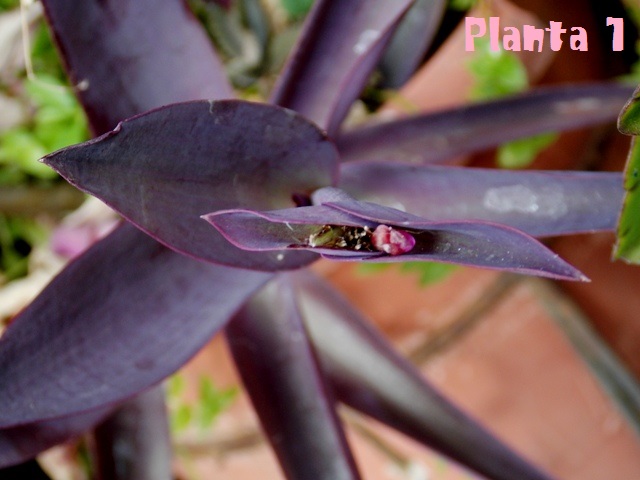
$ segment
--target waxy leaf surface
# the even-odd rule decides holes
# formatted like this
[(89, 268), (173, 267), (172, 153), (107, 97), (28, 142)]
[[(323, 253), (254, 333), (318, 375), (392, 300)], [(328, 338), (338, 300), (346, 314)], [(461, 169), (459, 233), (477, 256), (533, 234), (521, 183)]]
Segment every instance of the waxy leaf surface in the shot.
[(295, 113), (279, 107), (236, 101), (205, 102), (201, 101), (168, 106), (123, 122), (113, 131), (95, 140), (59, 151), (44, 158), (44, 162), (51, 166), (75, 186), (101, 199), (147, 233), (171, 248), (191, 256), (216, 263), (262, 270), (276, 270), (299, 267), (313, 260), (316, 255), (300, 252), (290, 252), (278, 257), (271, 253), (249, 253), (241, 251), (231, 245), (198, 217), (209, 212), (232, 208), (270, 209), (294, 206), (292, 195), (310, 195), (315, 189), (333, 184), (337, 168), (337, 154), (334, 147), (316, 127)]
[(369, 76), (376, 65), (398, 21), (411, 4), (413, 0), (351, 0), (347, 1), (317, 0), (307, 19), (300, 39), (271, 96), (271, 102), (297, 111), (328, 131), (329, 135), (335, 134), (353, 102), (361, 92)]
[(416, 0), (413, 5), (403, 17), (401, 22), (392, 37), (381, 60), (380, 69), (382, 76), (382, 86), (389, 88), (399, 88), (407, 81), (417, 68), (430, 47), (441, 21), (447, 5), (445, 0)]
[(288, 479), (339, 480), (354, 480), (360, 478), (334, 409), (334, 401), (327, 388), (313, 351), (309, 344), (295, 300), (288, 274), (281, 274), (249, 301), (227, 326), (226, 333), (230, 348), (246, 389), (259, 416), (263, 428)]
[(152, 0), (84, 0), (79, 2), (67, 0), (45, 0), (43, 5), (54, 36), (65, 62), (71, 82), (75, 85), (94, 132), (101, 134), (114, 128), (118, 122), (134, 115), (166, 104), (190, 100), (232, 98), (233, 93), (222, 67), (205, 32), (182, 0), (164, 0), (160, 2)]
[(542, 133), (574, 129), (615, 120), (632, 90), (628, 86), (612, 83), (582, 86), (578, 85), (541, 88), (507, 98), (431, 113), (423, 114), (356, 129), (342, 135), (336, 141), (343, 161), (366, 160), (394, 161), (435, 163), (451, 159), (458, 155), (496, 146), (505, 142)]
[[(366, 202), (344, 200), (339, 202), (329, 202), (314, 206), (265, 212), (238, 209), (211, 213), (204, 217), (229, 240), (239, 247), (249, 250), (273, 250), (281, 252), (291, 249), (304, 249), (322, 253), (324, 257), (336, 260), (355, 260), (375, 262), (394, 262), (418, 260), (428, 260), (497, 269), (564, 279), (585, 280), (584, 276), (530, 236), (512, 228), (485, 222), (435, 222), (391, 208)], [(416, 240), (415, 247), (403, 255), (390, 256), (378, 251), (366, 251), (349, 246), (341, 248), (314, 247), (311, 236), (319, 233), (324, 225), (333, 226), (354, 226), (374, 228), (379, 225), (387, 225), (409, 233)]]
[(269, 279), (270, 275), (202, 263), (177, 255), (141, 233), (131, 225), (124, 225), (69, 264), (12, 323), (0, 339), (0, 390), (3, 394), (0, 416), (0, 428), (79, 413), (119, 402), (162, 380), (181, 366), (218, 331), (252, 293)]
[(339, 186), (355, 198), (396, 208), (435, 221), (478, 220), (494, 222), (516, 228), (534, 236), (548, 236), (604, 230), (612, 231), (615, 227), (624, 192), (621, 173), (596, 172), (550, 172), (518, 171), (385, 163), (379, 162), (357, 162), (342, 164)]
[(161, 385), (137, 395), (120, 406), (103, 422), (94, 431), (94, 452), (96, 460), (95, 468), (98, 478), (113, 480), (172, 480), (172, 449), (165, 397), (164, 387)]
[(546, 480), (550, 478), (521, 459), (467, 415), (460, 411), (423, 379), (419, 371), (398, 355), (390, 344), (342, 297), (331, 287), (309, 274), (296, 272), (293, 276), (297, 297), (310, 338), (331, 384), (339, 400), (364, 413), (447, 455), (493, 480)]
[[(60, 443), (70, 440), (75, 437), (79, 437), (89, 430), (110, 413), (114, 408), (106, 407), (77, 415), (73, 415), (57, 419), (35, 422), (8, 428), (0, 429), (0, 468), (21, 463), (33, 458), (39, 453)], [(1, 469), (0, 478), (4, 478)]]
[[(112, 303), (115, 315), (124, 305), (124, 299), (156, 298), (148, 289), (159, 283), (187, 285), (191, 281), (202, 281), (202, 274), (185, 281), (182, 274), (199, 271), (190, 260), (169, 252), (132, 227), (127, 227), (128, 234), (117, 233), (89, 252), (59, 276), (16, 321), (7, 337), (0, 341), (0, 362), (10, 362), (9, 375), (0, 380), (4, 387), (6, 381), (11, 395), (7, 397), (6, 408), (17, 416), (8, 420), (22, 425), (0, 430), (0, 464), (16, 463), (56, 444), (87, 431), (113, 409), (114, 404), (86, 413), (24, 424), (22, 417), (35, 418), (62, 415), (103, 402), (96, 393), (86, 405), (75, 401), (73, 388), (69, 393), (70, 404), (64, 398), (64, 385), (76, 382), (80, 391), (86, 374), (91, 377), (85, 387), (91, 389), (92, 382), (110, 376), (91, 353), (94, 334), (99, 357), (110, 352), (100, 348), (102, 342), (110, 346), (121, 337), (128, 338), (127, 327), (135, 331), (138, 318), (122, 315), (130, 322), (129, 326), (116, 322), (109, 336), (109, 327), (98, 315)], [(183, 2), (178, 0), (162, 2), (85, 0), (79, 3), (66, 0), (43, 0), (47, 18), (71, 80), (75, 87), (94, 132), (99, 134), (114, 128), (120, 120), (167, 103), (202, 98), (215, 99), (232, 97), (232, 89), (204, 31)], [(117, 347), (109, 360), (122, 362), (119, 366), (109, 365), (112, 372), (131, 372), (111, 380), (107, 388), (113, 388), (112, 397), (126, 396), (145, 387), (145, 375), (141, 375), (141, 384), (134, 387), (136, 371), (128, 361), (136, 359), (128, 355), (118, 356)], [(94, 303), (96, 309), (93, 313), (88, 298), (98, 293), (85, 292), (88, 277), (95, 288), (108, 287)], [(190, 342), (178, 342), (178, 356), (183, 358), (193, 353), (195, 338)], [(67, 366), (54, 361), (59, 371), (49, 376), (49, 359), (68, 358), (70, 352), (74, 358)], [(126, 275), (127, 267), (145, 271), (149, 282), (141, 283), (136, 275)], [(18, 403), (24, 392), (26, 398), (35, 398), (32, 411), (24, 405), (22, 416)], [(13, 367), (28, 369), (28, 379), (10, 378)], [(34, 350), (18, 347), (28, 341), (30, 328), (39, 333), (30, 345)], [(141, 244), (147, 252), (157, 252), (147, 260), (141, 260), (138, 248)], [(175, 322), (170, 308), (166, 316), (160, 315), (159, 329), (163, 320)], [(119, 242), (112, 252), (123, 256), (113, 261), (106, 250)], [(76, 335), (66, 323), (74, 324), (74, 320), (81, 322)], [(37, 393), (57, 391), (51, 400)], [(170, 29), (172, 35), (159, 35), (159, 28)], [(134, 252), (128, 261), (122, 252), (128, 249)], [(20, 381), (33, 382), (39, 386), (24, 387)], [(174, 359), (169, 359), (166, 368), (175, 369)], [(68, 367), (75, 373), (65, 376), (64, 369)], [(148, 328), (151, 319), (142, 315)], [(72, 348), (67, 349), (64, 342), (71, 342)], [(189, 319), (194, 311), (187, 309)]]

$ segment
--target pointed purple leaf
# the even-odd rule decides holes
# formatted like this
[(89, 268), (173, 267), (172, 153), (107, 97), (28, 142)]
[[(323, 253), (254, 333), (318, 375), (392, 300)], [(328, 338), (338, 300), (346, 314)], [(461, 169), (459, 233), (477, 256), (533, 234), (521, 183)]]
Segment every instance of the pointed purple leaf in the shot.
[(478, 220), (498, 223), (513, 227), (535, 236), (547, 236), (615, 229), (624, 192), (621, 174), (604, 172), (544, 172), (465, 168), (366, 162), (342, 164), (339, 186), (357, 199), (394, 207), (436, 221), (455, 221)]
[(152, 0), (85, 0), (78, 2), (63, 0), (43, 0), (46, 14), (56, 41), (66, 64), (71, 82), (75, 85), (94, 131), (100, 134), (112, 129), (120, 121), (131, 116), (166, 104), (197, 99), (222, 99), (234, 96), (223, 69), (206, 34), (182, 0), (166, 0), (159, 2)]
[[(58, 444), (82, 435), (108, 415), (114, 408), (106, 407), (78, 415), (74, 415), (62, 418), (27, 424), (0, 430), (0, 468), (21, 463), (33, 458), (41, 452)], [(0, 469), (0, 478), (4, 478), (2, 474)]]
[(346, 1), (318, 0), (307, 18), (300, 40), (276, 86), (271, 98), (271, 102), (297, 111), (328, 131), (329, 135), (333, 135), (364, 86), (381, 55), (398, 21), (411, 4), (413, 0), (352, 0)]
[(305, 248), (311, 235), (315, 233), (324, 225), (340, 225), (354, 227), (370, 226), (375, 227), (374, 222), (365, 222), (359, 217), (346, 214), (330, 207), (320, 206), (303, 207), (264, 212), (237, 209), (219, 211), (203, 216), (205, 220), (215, 227), (227, 240), (239, 248), (251, 251), (260, 251), (283, 250), (290, 248)]
[(118, 402), (160, 381), (180, 367), (219, 330), (241, 305), (271, 275), (200, 263), (173, 253), (129, 225), (124, 225), (69, 264), (13, 322), (0, 339), (0, 389), (3, 393), (0, 426), (6, 427), (79, 413)]
[(337, 166), (337, 155), (334, 147), (316, 127), (295, 113), (278, 107), (238, 101), (177, 103), (124, 121), (113, 131), (95, 140), (59, 151), (44, 158), (44, 162), (53, 167), (72, 184), (104, 201), (143, 230), (172, 249), (210, 262), (261, 270), (275, 270), (299, 267), (315, 259), (315, 255), (303, 252), (288, 252), (281, 257), (268, 253), (247, 253), (232, 246), (198, 217), (208, 212), (232, 208), (271, 209), (295, 205), (291, 198), (296, 194), (308, 195), (316, 189), (334, 183)]
[(335, 411), (333, 398), (327, 390), (314, 353), (308, 343), (287, 275), (282, 273), (248, 302), (226, 328), (227, 338), (237, 367), (259, 417), (263, 428), (288, 479), (347, 480), (360, 478)]
[[(381, 224), (392, 225), (411, 232), (417, 241), (414, 249), (405, 255), (372, 259), (371, 261), (393, 261), (430, 260), (509, 271), (558, 279), (588, 281), (584, 275), (536, 240), (523, 232), (503, 225), (479, 221), (439, 222), (432, 222), (399, 210), (367, 202), (352, 201), (325, 204), (348, 214), (360, 216), (366, 220)], [(422, 235), (414, 234), (414, 227), (426, 233)]]
[(453, 405), (428, 383), (414, 367), (398, 355), (383, 337), (353, 309), (352, 305), (329, 286), (307, 273), (295, 273), (293, 282), (305, 324), (324, 370), (341, 401), (437, 450), (493, 480), (550, 480), (549, 476), (539, 471), (520, 458), (471, 418)]
[(336, 141), (343, 161), (363, 160), (368, 161), (394, 161), (434, 163), (451, 159), (458, 155), (492, 147), (508, 141), (546, 132), (562, 131), (614, 121), (633, 89), (618, 83), (578, 85), (539, 88), (529, 92), (501, 99), (438, 112), (419, 115), (356, 129), (338, 137)]
[(396, 89), (400, 87), (410, 78), (422, 61), (432, 43), (445, 11), (447, 2), (443, 0), (417, 0), (404, 16), (385, 51), (380, 64), (380, 68), (383, 78), (382, 83), (383, 87)]
[(164, 390), (163, 386), (157, 386), (136, 396), (122, 405), (97, 427), (94, 434), (98, 479), (111, 480), (172, 480), (172, 450)]
[[(251, 250), (273, 250), (281, 253), (289, 249), (303, 249), (317, 252), (332, 260), (354, 260), (374, 262), (392, 262), (418, 260), (426, 260), (460, 264), (570, 280), (587, 280), (583, 275), (533, 238), (513, 228), (491, 223), (470, 221), (434, 222), (391, 208), (371, 203), (347, 200), (314, 206), (267, 212), (244, 210), (232, 210), (215, 212), (204, 217), (210, 223), (228, 240), (240, 248)], [(381, 226), (398, 232), (387, 248), (379, 248), (377, 236)]]

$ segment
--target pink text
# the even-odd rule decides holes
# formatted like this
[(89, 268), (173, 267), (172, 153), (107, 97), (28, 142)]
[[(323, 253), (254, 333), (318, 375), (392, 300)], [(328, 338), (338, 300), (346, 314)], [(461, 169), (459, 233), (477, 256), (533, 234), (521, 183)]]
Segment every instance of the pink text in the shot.
[[(475, 51), (475, 39), (488, 37), (491, 51), (498, 51), (502, 48), (509, 51), (543, 51), (547, 36), (549, 48), (553, 51), (559, 51), (562, 47), (567, 35), (567, 28), (563, 28), (562, 22), (550, 21), (548, 28), (538, 28), (532, 25), (524, 25), (521, 30), (516, 27), (508, 26), (501, 28), (500, 23), (500, 17), (489, 17), (487, 26), (487, 18), (465, 17), (465, 51)], [(605, 25), (613, 27), (612, 36), (612, 51), (622, 51), (624, 47), (624, 27), (623, 18), (607, 17)], [(571, 27), (568, 44), (572, 50), (581, 51), (588, 51), (588, 38), (587, 31), (581, 27)]]

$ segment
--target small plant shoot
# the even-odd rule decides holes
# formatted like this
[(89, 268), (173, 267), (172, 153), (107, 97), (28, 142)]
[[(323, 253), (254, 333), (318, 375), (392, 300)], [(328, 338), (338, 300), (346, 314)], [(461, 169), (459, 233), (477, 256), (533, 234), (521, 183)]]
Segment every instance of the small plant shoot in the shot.
[(379, 252), (394, 256), (410, 252), (416, 244), (415, 238), (408, 232), (390, 227), (386, 225), (379, 225), (373, 230), (367, 226), (361, 227), (355, 227), (324, 225), (318, 232), (310, 235), (307, 242), (310, 247), (319, 248), (330, 248), (367, 252)]

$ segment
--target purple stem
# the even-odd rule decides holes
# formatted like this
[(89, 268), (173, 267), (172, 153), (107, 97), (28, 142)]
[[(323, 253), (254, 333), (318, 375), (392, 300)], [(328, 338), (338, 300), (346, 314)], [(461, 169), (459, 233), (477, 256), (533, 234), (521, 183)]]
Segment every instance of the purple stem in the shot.
[(309, 274), (295, 274), (294, 284), (305, 324), (321, 361), (322, 366), (341, 401), (463, 464), (492, 480), (549, 480), (552, 478), (522, 459), (470, 417), (452, 404), (429, 384), (415, 368), (396, 353), (392, 346), (334, 290)]
[(360, 478), (335, 411), (333, 398), (326, 387), (314, 353), (308, 342), (287, 276), (281, 274), (250, 300), (226, 328), (227, 338), (237, 367), (267, 436), (288, 479), (341, 480), (352, 480)]
[(97, 480), (169, 480), (173, 479), (171, 464), (172, 450), (164, 390), (162, 386), (156, 386), (149, 391), (139, 394), (119, 407), (115, 412), (96, 428), (94, 433), (97, 465), (96, 464)]

